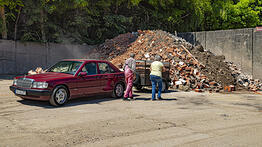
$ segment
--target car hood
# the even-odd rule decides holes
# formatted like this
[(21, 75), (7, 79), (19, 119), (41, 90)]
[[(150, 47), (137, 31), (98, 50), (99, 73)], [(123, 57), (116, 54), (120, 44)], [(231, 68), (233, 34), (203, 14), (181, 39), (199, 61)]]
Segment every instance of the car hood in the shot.
[(58, 80), (61, 79), (70, 78), (74, 77), (74, 75), (62, 73), (50, 72), (48, 72), (46, 73), (32, 75), (28, 75), (19, 77), (17, 78), (26, 78), (35, 79), (33, 80), (41, 82), (44, 81)]

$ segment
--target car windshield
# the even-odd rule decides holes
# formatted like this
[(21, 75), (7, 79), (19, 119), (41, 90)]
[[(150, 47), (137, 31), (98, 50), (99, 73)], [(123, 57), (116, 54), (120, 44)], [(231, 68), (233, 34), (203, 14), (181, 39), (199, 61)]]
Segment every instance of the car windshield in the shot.
[(73, 61), (62, 61), (57, 63), (49, 69), (48, 72), (56, 72), (70, 74), (74, 75), (77, 71), (81, 65), (82, 63), (83, 62)]

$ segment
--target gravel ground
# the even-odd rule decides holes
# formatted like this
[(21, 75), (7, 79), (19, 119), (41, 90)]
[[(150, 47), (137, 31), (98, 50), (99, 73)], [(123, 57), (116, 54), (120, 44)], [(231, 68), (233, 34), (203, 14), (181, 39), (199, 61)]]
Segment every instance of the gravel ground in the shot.
[(57, 108), (50, 106), (48, 102), (44, 102), (23, 100), (13, 94), (8, 87), (13, 81), (0, 78), (0, 146), (79, 146), (157, 146), (208, 146), (212, 147), (217, 146), (253, 146), (262, 146), (262, 95), (247, 93), (233, 93), (229, 94), (213, 93), (177, 92), (171, 90), (163, 95), (164, 100), (160, 101), (150, 101), (151, 91), (145, 90), (142, 92), (135, 92), (136, 96), (136, 101), (125, 101), (105, 97), (101, 98), (83, 98), (69, 101), (65, 106)]

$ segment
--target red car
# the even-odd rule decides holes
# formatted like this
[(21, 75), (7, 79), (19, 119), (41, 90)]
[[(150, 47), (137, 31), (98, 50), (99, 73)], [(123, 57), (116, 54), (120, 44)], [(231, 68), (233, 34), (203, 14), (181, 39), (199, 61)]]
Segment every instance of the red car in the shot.
[(40, 100), (45, 101), (49, 101), (51, 105), (58, 106), (62, 105), (70, 99), (79, 97), (83, 97), (95, 94), (113, 93), (112, 94), (114, 97), (119, 98), (123, 96), (125, 88), (124, 75), (120, 70), (111, 63), (107, 61), (98, 60), (78, 59), (67, 59), (59, 62), (47, 70), (47, 72), (41, 74), (21, 76), (14, 79), (13, 84), (9, 89), (14, 92), (14, 94), (24, 99)]

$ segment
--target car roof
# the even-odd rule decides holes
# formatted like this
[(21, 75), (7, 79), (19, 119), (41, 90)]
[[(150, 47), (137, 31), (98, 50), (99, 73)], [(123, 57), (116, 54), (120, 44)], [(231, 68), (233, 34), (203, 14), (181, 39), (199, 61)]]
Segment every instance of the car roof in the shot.
[(105, 62), (109, 62), (105, 60), (89, 59), (65, 59), (62, 61), (78, 61), (82, 62), (89, 61), (94, 61)]
[(111, 65), (111, 67), (112, 67), (118, 71), (120, 72), (120, 70), (114, 65), (110, 62), (106, 60), (91, 59), (65, 59), (61, 61), (72, 61), (85, 62), (89, 62), (87, 61), (92, 62), (105, 62)]

